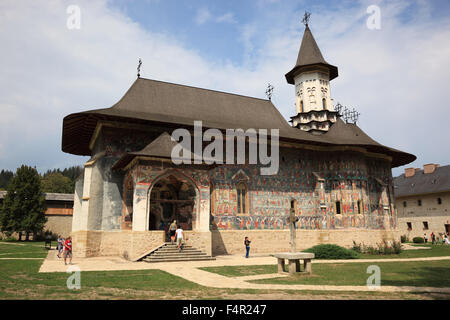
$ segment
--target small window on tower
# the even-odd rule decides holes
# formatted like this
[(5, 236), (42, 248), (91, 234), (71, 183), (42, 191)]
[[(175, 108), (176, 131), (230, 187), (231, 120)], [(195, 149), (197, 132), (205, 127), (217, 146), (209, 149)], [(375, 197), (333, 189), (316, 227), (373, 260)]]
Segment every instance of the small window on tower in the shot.
[(403, 201), (403, 207), (407, 207), (407, 202), (405, 201)]
[(407, 228), (410, 232), (412, 229), (412, 223), (411, 222), (407, 222)]
[(441, 198), (437, 198), (437, 202), (440, 206), (442, 203), (442, 202)]
[(324, 97), (322, 100), (323, 109), (325, 110), (326, 108), (326, 100)]
[(301, 99), (300, 104), (300, 112), (303, 112), (303, 102)]
[(419, 198), (418, 202), (418, 206), (422, 206), (422, 202)]

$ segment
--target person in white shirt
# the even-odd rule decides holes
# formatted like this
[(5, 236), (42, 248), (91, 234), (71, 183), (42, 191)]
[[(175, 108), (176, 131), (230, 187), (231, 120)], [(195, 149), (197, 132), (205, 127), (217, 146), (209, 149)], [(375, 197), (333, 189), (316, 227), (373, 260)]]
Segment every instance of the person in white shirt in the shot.
[(183, 239), (183, 231), (181, 227), (182, 226), (178, 226), (177, 231), (176, 229), (177, 246), (178, 250), (181, 251), (181, 247)]

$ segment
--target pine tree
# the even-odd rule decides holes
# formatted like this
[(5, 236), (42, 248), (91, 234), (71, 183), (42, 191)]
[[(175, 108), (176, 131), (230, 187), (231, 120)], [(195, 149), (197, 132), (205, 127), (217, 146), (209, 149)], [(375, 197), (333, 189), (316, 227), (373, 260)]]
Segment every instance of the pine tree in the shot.
[(3, 203), (3, 206), (0, 212), (0, 226), (3, 231), (15, 232), (19, 232), (19, 241), (21, 232), (25, 230), (27, 239), (30, 232), (36, 234), (42, 231), (47, 219), (45, 216), (46, 207), (44, 194), (42, 194), (40, 177), (36, 169), (28, 166), (22, 165), (16, 172), (8, 187), (8, 191)]

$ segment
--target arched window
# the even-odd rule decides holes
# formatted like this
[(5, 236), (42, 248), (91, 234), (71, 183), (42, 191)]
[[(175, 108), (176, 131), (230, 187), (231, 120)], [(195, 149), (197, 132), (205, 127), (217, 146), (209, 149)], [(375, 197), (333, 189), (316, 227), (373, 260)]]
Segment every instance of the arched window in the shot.
[(303, 100), (301, 100), (300, 103), (300, 112), (303, 112)]
[(237, 196), (237, 212), (241, 214), (248, 213), (248, 196), (247, 189), (246, 185), (242, 182), (241, 182), (236, 185)]
[(326, 100), (324, 97), (322, 100), (322, 104), (324, 111), (326, 108)]

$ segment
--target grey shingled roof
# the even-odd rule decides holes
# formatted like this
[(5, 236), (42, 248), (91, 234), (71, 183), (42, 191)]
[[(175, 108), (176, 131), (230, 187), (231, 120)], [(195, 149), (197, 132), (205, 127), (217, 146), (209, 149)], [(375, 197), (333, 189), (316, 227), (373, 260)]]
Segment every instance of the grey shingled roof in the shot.
[[(74, 194), (56, 193), (44, 193), (45, 197), (46, 200), (49, 201), (74, 201)], [(0, 199), (4, 199), (7, 193), (7, 191), (0, 191)]]
[[(126, 154), (122, 156), (114, 166), (113, 169), (118, 169), (124, 167), (136, 157), (140, 156), (149, 157), (153, 157), (176, 160), (172, 156), (172, 149), (178, 144), (167, 132), (163, 132), (159, 137), (154, 140), (140, 151), (126, 153)], [(179, 157), (178, 160), (194, 160), (194, 154), (189, 150), (184, 149), (183, 156), (185, 157)], [(202, 156), (202, 160), (209, 160), (213, 161), (215, 159), (210, 159), (206, 157)]]
[(307, 25), (306, 27), (303, 36), (297, 60), (296, 64), (293, 69), (286, 74), (286, 79), (289, 84), (294, 84), (294, 76), (306, 67), (320, 65), (328, 69), (330, 73), (330, 81), (338, 76), (338, 68), (326, 62), (313, 36), (311, 31)]
[(290, 126), (277, 109), (269, 100), (260, 99), (222, 92), (146, 79), (138, 78), (118, 103), (109, 108), (92, 110), (69, 115), (64, 118), (63, 125), (62, 151), (79, 155), (91, 155), (89, 143), (98, 121), (105, 120), (134, 124), (157, 125), (175, 128), (182, 126), (193, 127), (194, 121), (202, 120), (204, 128), (233, 129), (279, 129), (280, 140), (325, 146), (330, 145), (345, 145), (366, 147), (367, 151), (386, 154), (393, 157), (393, 167), (410, 163), (417, 158), (413, 155), (383, 146), (366, 135), (357, 125), (345, 124), (340, 118), (327, 134), (319, 135), (314, 135)]
[(435, 169), (434, 173), (424, 174), (422, 170), (416, 170), (414, 176), (406, 178), (404, 174), (394, 178), (394, 191), (395, 197), (400, 197), (441, 192), (450, 191), (450, 165), (446, 165)]

